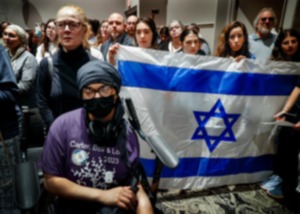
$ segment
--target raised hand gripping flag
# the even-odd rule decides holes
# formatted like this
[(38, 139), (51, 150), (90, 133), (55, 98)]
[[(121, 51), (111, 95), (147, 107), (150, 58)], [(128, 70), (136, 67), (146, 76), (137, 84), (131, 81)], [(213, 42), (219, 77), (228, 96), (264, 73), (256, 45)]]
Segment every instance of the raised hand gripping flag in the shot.
[[(273, 116), (282, 109), (282, 107), (297, 81), (299, 72), (299, 64), (286, 62), (243, 60), (237, 63), (232, 59), (207, 56), (197, 56), (180, 53), (175, 53), (121, 46), (117, 55), (118, 69), (122, 77), (122, 96), (129, 97), (133, 100), (142, 128), (147, 135), (160, 135), (176, 152), (180, 159), (179, 164), (175, 169), (164, 168), (160, 184), (160, 188), (205, 188), (226, 185), (257, 182), (265, 178), (273, 171), (273, 155), (275, 151), (274, 139), (275, 127), (261, 123), (275, 120)], [(155, 157), (145, 142), (140, 142), (141, 148), (141, 161), (149, 178), (153, 177)]]

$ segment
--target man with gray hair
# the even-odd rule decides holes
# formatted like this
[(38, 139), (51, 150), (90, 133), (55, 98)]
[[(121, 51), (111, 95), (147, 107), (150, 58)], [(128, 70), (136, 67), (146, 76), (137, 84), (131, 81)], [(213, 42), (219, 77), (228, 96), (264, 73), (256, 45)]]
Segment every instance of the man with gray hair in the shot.
[(266, 60), (270, 58), (275, 41), (277, 37), (278, 36), (274, 33), (272, 31), (276, 23), (276, 16), (274, 10), (271, 8), (263, 8), (258, 14), (255, 19), (253, 24), (255, 28), (255, 32), (249, 35), (249, 40), (250, 52), (254, 54), (256, 58), (257, 59), (262, 60)]

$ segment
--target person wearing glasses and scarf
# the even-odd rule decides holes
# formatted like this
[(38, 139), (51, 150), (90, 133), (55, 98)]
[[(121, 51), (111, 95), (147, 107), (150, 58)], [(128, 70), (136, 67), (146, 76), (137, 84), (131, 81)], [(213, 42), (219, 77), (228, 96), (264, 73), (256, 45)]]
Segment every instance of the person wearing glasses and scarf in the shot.
[(64, 113), (82, 106), (82, 102), (78, 95), (78, 90), (76, 82), (76, 77), (78, 69), (89, 61), (103, 59), (102, 53), (98, 52), (101, 56), (96, 57), (96, 49), (89, 47), (88, 38), (90, 34), (90, 28), (87, 17), (83, 9), (75, 5), (65, 5), (58, 11), (55, 23), (57, 32), (59, 45), (58, 49), (51, 58), (44, 58), (40, 63), (37, 73), (37, 105), (46, 126), (48, 128), (55, 118)]
[(139, 145), (137, 137), (127, 120), (123, 118), (124, 114), (124, 108), (120, 99), (119, 94), (121, 83), (121, 79), (117, 70), (109, 63), (97, 61), (91, 61), (80, 68), (77, 75), (77, 81), (81, 100), (82, 99), (84, 107), (66, 113), (60, 116), (52, 123), (44, 146), (41, 163), (45, 177), (44, 183), (47, 191), (59, 197), (55, 202), (56, 213), (110, 213), (114, 214), (119, 213), (140, 213), (147, 214), (153, 213), (151, 202), (139, 183), (136, 194), (131, 186), (131, 180), (136, 174), (139, 158)]
[(253, 33), (249, 35), (249, 40), (250, 52), (254, 55), (256, 59), (261, 60), (267, 60), (270, 58), (277, 36), (278, 35), (272, 32), (272, 31), (276, 23), (276, 17), (275, 13), (272, 8), (263, 8), (258, 14), (255, 19), (253, 24), (256, 31)]

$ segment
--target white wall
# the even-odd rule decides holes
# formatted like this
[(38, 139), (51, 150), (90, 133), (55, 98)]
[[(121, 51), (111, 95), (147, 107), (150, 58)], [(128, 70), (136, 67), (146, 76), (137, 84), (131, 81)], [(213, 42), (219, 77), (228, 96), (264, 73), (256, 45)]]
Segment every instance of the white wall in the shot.
[(67, 4), (74, 4), (79, 6), (83, 8), (89, 18), (98, 19), (100, 20), (107, 19), (109, 15), (113, 12), (118, 12), (123, 14), (126, 9), (126, 0), (29, 0), (29, 10), (27, 10), (29, 13), (29, 20), (25, 21), (23, 17), (23, 4), (21, 0), (1, 0), (7, 2), (7, 19), (25, 28), (33, 28), (32, 23), (39, 22), (46, 22), (50, 18), (55, 17), (57, 12), (59, 8)]
[[(160, 14), (156, 16), (155, 20), (158, 26), (163, 25), (167, 25), (174, 19), (179, 19), (186, 25), (192, 23), (196, 23), (202, 26), (200, 30), (202, 35), (208, 42), (213, 53), (215, 47), (216, 41), (222, 27), (230, 20), (232, 11), (231, 10), (235, 0), (130, 0), (130, 7), (137, 6), (138, 15), (143, 16), (150, 15), (151, 8), (156, 8), (160, 9)], [(0, 21), (5, 20), (5, 16), (9, 22), (10, 21), (20, 25), (25, 28), (33, 28), (35, 22), (45, 22), (50, 18), (55, 17), (56, 13), (61, 6), (68, 4), (75, 4), (80, 6), (86, 11), (88, 18), (96, 18), (101, 20), (105, 19), (113, 12), (118, 12), (122, 14), (127, 10), (127, 0), (0, 0)], [(284, 27), (290, 27), (292, 23), (295, 11), (297, 0), (287, 0), (287, 10), (288, 12), (284, 20)], [(253, 32), (252, 21), (247, 19), (240, 9), (237, 13), (237, 19), (245, 23), (249, 33)], [(29, 7), (25, 10), (23, 8), (23, 1), (30, 2)], [(28, 20), (25, 20), (24, 15), (26, 10), (28, 16)], [(3, 16), (3, 9), (7, 13)]]
[(192, 23), (201, 24), (199, 25), (207, 26), (200, 29), (200, 32), (207, 41), (211, 48), (212, 53), (215, 46), (213, 46), (214, 42), (214, 26), (216, 14), (218, 0), (167, 0), (167, 19), (166, 24), (168, 25), (173, 19), (177, 19), (181, 21), (185, 25)]
[(141, 17), (145, 17), (146, 16), (151, 17), (151, 10), (153, 9), (157, 9), (159, 10), (159, 14), (155, 15), (155, 19), (154, 19), (157, 26), (158, 27), (162, 25), (165, 25), (166, 21), (166, 14), (167, 8), (166, 10), (167, 4), (167, 0), (150, 0), (152, 1), (146, 0), (141, 0), (140, 3), (140, 15)]

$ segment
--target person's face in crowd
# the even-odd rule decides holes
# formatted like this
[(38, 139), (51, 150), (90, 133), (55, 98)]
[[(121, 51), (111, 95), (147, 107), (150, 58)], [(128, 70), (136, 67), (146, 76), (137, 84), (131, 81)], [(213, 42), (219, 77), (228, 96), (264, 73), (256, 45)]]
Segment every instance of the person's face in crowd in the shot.
[(170, 41), (169, 40), (169, 36), (165, 34), (160, 34), (161, 43), (162, 42)]
[(82, 41), (85, 33), (87, 29), (83, 22), (83, 21), (78, 13), (74, 10), (70, 8), (67, 8), (59, 12), (58, 17), (57, 15), (56, 26), (57, 30), (60, 44), (62, 45), (64, 49), (69, 50), (73, 50), (75, 49), (82, 44)]
[[(97, 106), (97, 102), (96, 100), (103, 102), (99, 100), (101, 99), (110, 99), (108, 98), (112, 96), (112, 102), (114, 102), (115, 103), (118, 97), (118, 96), (115, 89), (110, 85), (105, 84), (101, 83), (92, 83), (85, 87), (82, 91), (82, 99), (85, 101), (89, 100), (90, 101), (96, 101), (93, 105), (93, 106)], [(96, 108), (90, 109), (90, 115), (91, 119), (104, 118), (108, 119), (108, 120), (112, 119), (113, 111), (113, 107), (108, 109), (107, 115), (99, 117), (97, 111), (101, 111), (102, 114), (104, 112), (102, 111), (107, 111), (106, 107), (109, 107), (106, 105), (108, 105), (107, 101), (104, 101), (105, 105), (100, 105), (105, 108), (104, 109)]]
[(137, 21), (137, 17), (135, 16), (129, 16), (127, 20), (126, 26), (126, 30), (129, 35), (134, 35)]
[(13, 50), (19, 48), (21, 46), (22, 42), (17, 34), (14, 30), (6, 28), (3, 34), (3, 39), (5, 43), (5, 45), (8, 49)]
[(101, 35), (103, 40), (107, 40), (108, 39), (110, 34), (108, 28), (108, 22), (103, 22), (99, 30), (100, 30)]
[(150, 48), (151, 46), (152, 39), (153, 37), (153, 33), (150, 28), (147, 24), (143, 22), (139, 22), (136, 27), (136, 32), (135, 34), (137, 43), (139, 47), (144, 48)]
[(56, 40), (57, 36), (57, 34), (55, 24), (54, 22), (49, 22), (49, 24), (47, 26), (46, 31), (46, 35), (52, 43), (53, 42)]
[(40, 40), (40, 39), (34, 32), (31, 37), (30, 36), (32, 44), (37, 44)]
[(257, 29), (261, 34), (266, 35), (264, 34), (269, 34), (274, 26), (275, 18), (272, 12), (270, 11), (265, 11), (260, 14), (259, 19), (257, 25)]
[(41, 34), (41, 38), (44, 38), (45, 34), (44, 31), (45, 33), (45, 24), (41, 24), (40, 26)]
[(123, 17), (119, 14), (116, 13), (111, 15), (110, 16), (108, 20), (109, 28), (108, 27), (111, 36), (115, 39), (116, 38), (124, 32), (125, 28)]
[(185, 37), (182, 45), (183, 47), (183, 52), (186, 53), (191, 54), (195, 54), (199, 51), (200, 47), (200, 41), (198, 37), (199, 36), (192, 33), (191, 33), (186, 36)]
[(171, 23), (169, 27), (170, 34), (171, 38), (179, 38), (182, 32), (182, 29), (180, 24), (176, 21), (175, 21)]
[(288, 37), (287, 35), (283, 41), (282, 40), (281, 47), (283, 51), (286, 55), (291, 57), (292, 56), (295, 54), (298, 49), (299, 42), (296, 37), (295, 37), (288, 35)]
[(240, 27), (236, 27), (231, 30), (229, 34), (229, 45), (231, 50), (235, 52), (239, 51), (242, 47), (245, 41), (245, 39), (242, 28)]

